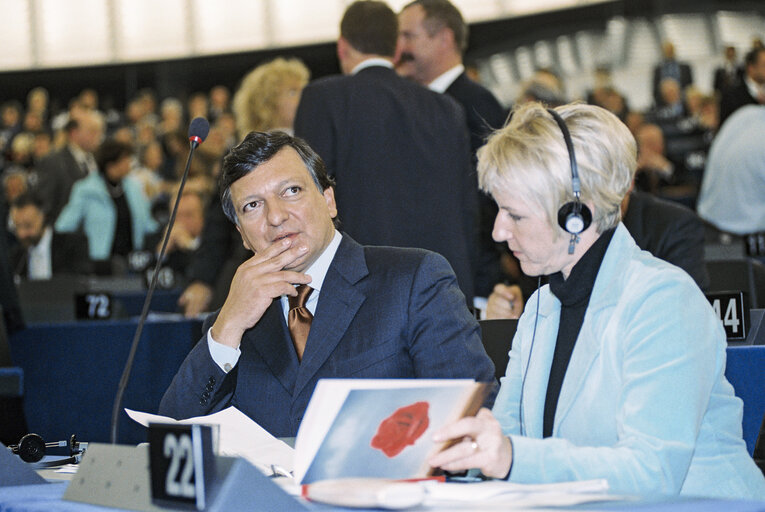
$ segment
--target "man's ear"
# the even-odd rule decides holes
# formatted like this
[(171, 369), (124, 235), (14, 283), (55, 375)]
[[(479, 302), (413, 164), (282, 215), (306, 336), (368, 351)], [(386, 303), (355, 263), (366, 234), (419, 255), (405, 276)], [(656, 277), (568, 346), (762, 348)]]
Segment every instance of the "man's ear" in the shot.
[(333, 187), (329, 186), (323, 191), (323, 195), (329, 211), (330, 216), (333, 220), (337, 215), (337, 210)]
[(336, 50), (337, 50), (337, 58), (341, 61), (347, 57), (348, 49), (348, 43), (342, 36), (338, 38)]

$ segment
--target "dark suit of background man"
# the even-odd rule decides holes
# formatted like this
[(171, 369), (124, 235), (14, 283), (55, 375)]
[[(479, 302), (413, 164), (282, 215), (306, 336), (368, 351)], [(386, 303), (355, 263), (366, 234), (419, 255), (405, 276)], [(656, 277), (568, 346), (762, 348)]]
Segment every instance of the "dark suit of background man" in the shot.
[(734, 112), (745, 105), (754, 104), (765, 105), (765, 49), (761, 48), (756, 48), (749, 51), (745, 57), (744, 66), (744, 74), (743, 81), (733, 86), (723, 90), (720, 101), (720, 127), (724, 122)]
[(693, 79), (692, 70), (689, 64), (677, 60), (673, 43), (669, 41), (664, 41), (662, 45), (662, 60), (654, 67), (653, 76), (653, 93), (656, 107), (666, 106), (661, 94), (661, 83), (666, 79), (674, 79), (679, 85), (684, 97), (685, 88), (693, 83)]
[(11, 253), (11, 264), (15, 274), (23, 278), (33, 280), (50, 279), (54, 274), (89, 274), (93, 268), (89, 258), (87, 237), (79, 233), (55, 233), (51, 225), (46, 219), (41, 202), (30, 194), (23, 194), (14, 200), (9, 211), (18, 243)]
[[(447, 0), (417, 0), (406, 5), (399, 15), (398, 63), (397, 72), (439, 93), (445, 93), (460, 103), (464, 109), (469, 132), (474, 166), (476, 162), (475, 153), (492, 130), (502, 127), (507, 113), (488, 89), (467, 77), (462, 59), (467, 46), (468, 28), (459, 10)], [(496, 204), (487, 196), (481, 193), (479, 236), (480, 250), (474, 265), (475, 295), (484, 297), (488, 296), (494, 284), (500, 280), (500, 252), (491, 236), (493, 222), (497, 212)]]
[[(224, 160), (221, 182), (223, 208), (254, 255), (238, 268), (223, 307), (206, 321), (205, 336), (185, 360), (161, 402), (158, 412), (177, 418), (204, 415), (233, 404), (275, 436), (295, 436), (318, 378), (469, 378), (491, 382), (494, 369), (481, 344), (478, 327), (467, 308), (454, 274), (443, 256), (421, 249), (363, 246), (336, 230), (333, 221), (337, 214), (334, 192), (321, 158), (301, 140), (279, 132), (251, 132)], [(290, 315), (289, 297), (297, 296), (295, 285), (309, 284), (313, 289), (305, 306), (314, 315), (305, 344), (301, 345), (288, 328)]]
[(36, 192), (42, 201), (49, 219), (54, 223), (62, 209), (67, 204), (73, 184), (93, 172), (97, 172), (97, 168), (93, 154), (101, 143), (104, 133), (104, 122), (102, 116), (94, 111), (88, 111), (69, 121), (66, 128), (68, 140), (66, 146), (44, 158), (37, 166), (38, 179)]
[(455, 271), (460, 287), (470, 301), (473, 295), (471, 258), (477, 227), (477, 188), (471, 170), (469, 141), (464, 113), (457, 103), (398, 76), (393, 69), (398, 27), (396, 14), (383, 2), (366, 1), (351, 3), (341, 22), (337, 51), (344, 76), (327, 77), (309, 84), (303, 91), (295, 121), (295, 134), (305, 139), (325, 161), (330, 175), (337, 179), (336, 199), (344, 230), (363, 244), (417, 247), (435, 251), (445, 256)]

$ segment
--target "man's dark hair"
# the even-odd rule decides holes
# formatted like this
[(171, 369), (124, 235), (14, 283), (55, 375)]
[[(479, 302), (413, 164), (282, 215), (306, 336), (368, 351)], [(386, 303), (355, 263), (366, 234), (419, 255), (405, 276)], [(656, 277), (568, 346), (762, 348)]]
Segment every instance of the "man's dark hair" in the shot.
[(101, 174), (104, 174), (108, 165), (115, 163), (125, 156), (129, 156), (133, 154), (133, 145), (113, 139), (106, 139), (96, 151), (94, 156), (98, 169)]
[(754, 65), (757, 63), (760, 53), (765, 53), (765, 48), (756, 47), (747, 52), (744, 61), (746, 67)]
[(250, 132), (241, 143), (231, 149), (224, 159), (220, 177), (221, 202), (225, 214), (234, 224), (238, 224), (238, 220), (231, 196), (230, 187), (236, 181), (254, 171), (257, 167), (273, 158), (279, 151), (286, 147), (290, 147), (296, 151), (308, 170), (315, 184), (320, 192), (334, 186), (334, 180), (328, 176), (324, 162), (318, 154), (303, 140), (280, 131), (270, 132)]
[(418, 5), (424, 10), (425, 16), (423, 24), (426, 30), (431, 37), (440, 30), (444, 28), (448, 28), (453, 32), (456, 45), (460, 52), (464, 53), (467, 48), (468, 28), (459, 10), (452, 3), (447, 0), (415, 0), (404, 6), (403, 10)]
[(10, 202), (10, 207), (20, 209), (31, 205), (36, 207), (40, 210), (44, 212), (44, 206), (42, 200), (34, 194), (29, 192), (24, 192), (18, 196)]
[(340, 23), (340, 34), (353, 48), (362, 53), (389, 57), (393, 57), (395, 53), (398, 34), (398, 20), (394, 11), (384, 2), (373, 0), (356, 0), (346, 10)]

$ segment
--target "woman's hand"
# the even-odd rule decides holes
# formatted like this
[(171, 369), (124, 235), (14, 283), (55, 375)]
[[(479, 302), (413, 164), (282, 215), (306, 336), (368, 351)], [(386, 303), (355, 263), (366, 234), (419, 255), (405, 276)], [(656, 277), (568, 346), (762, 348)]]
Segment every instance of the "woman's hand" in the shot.
[(503, 435), (499, 423), (494, 417), (490, 410), (482, 408), (475, 417), (465, 417), (436, 431), (433, 437), (434, 442), (443, 442), (451, 440), (460, 440), (455, 445), (431, 457), (427, 462), (433, 467), (437, 467), (449, 471), (458, 471), (475, 468), (479, 468), (484, 475), (494, 478), (504, 478), (509, 472), (512, 461), (512, 446), (508, 437)]

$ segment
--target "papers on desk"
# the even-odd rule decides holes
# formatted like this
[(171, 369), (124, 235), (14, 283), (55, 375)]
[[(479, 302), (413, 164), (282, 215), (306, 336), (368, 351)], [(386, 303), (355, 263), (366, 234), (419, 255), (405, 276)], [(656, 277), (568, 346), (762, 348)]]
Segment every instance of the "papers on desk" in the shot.
[(475, 483), (455, 483), (421, 482), (426, 491), (424, 502), (426, 506), (438, 509), (458, 508), (463, 509), (468, 503), (472, 509), (492, 510), (498, 508), (505, 510), (515, 509), (520, 510), (536, 507), (551, 507), (570, 506), (584, 503), (622, 499), (623, 497), (607, 494), (609, 484), (603, 479), (574, 482), (566, 482), (547, 484), (520, 484), (503, 481), (490, 481)]
[(275, 438), (246, 415), (234, 407), (230, 407), (224, 410), (214, 414), (182, 420), (177, 420), (167, 417), (125, 409), (128, 416), (140, 424), (147, 427), (152, 422), (159, 423), (202, 424), (219, 426), (218, 454), (228, 456), (239, 456), (245, 459), (269, 475), (274, 474), (274, 467), (287, 473), (293, 471), (294, 457), (294, 449), (282, 441)]
[(606, 480), (596, 480), (534, 485), (510, 483), (503, 481), (489, 481), (477, 483), (446, 483), (435, 481), (410, 482), (380, 479), (339, 479), (323, 481), (303, 486), (303, 495), (310, 500), (346, 507), (367, 508), (404, 509), (417, 506), (419, 510), (473, 510), (477, 511), (510, 510), (526, 510), (530, 508), (569, 506), (593, 502), (617, 500), (624, 498), (607, 494), (608, 486)]

